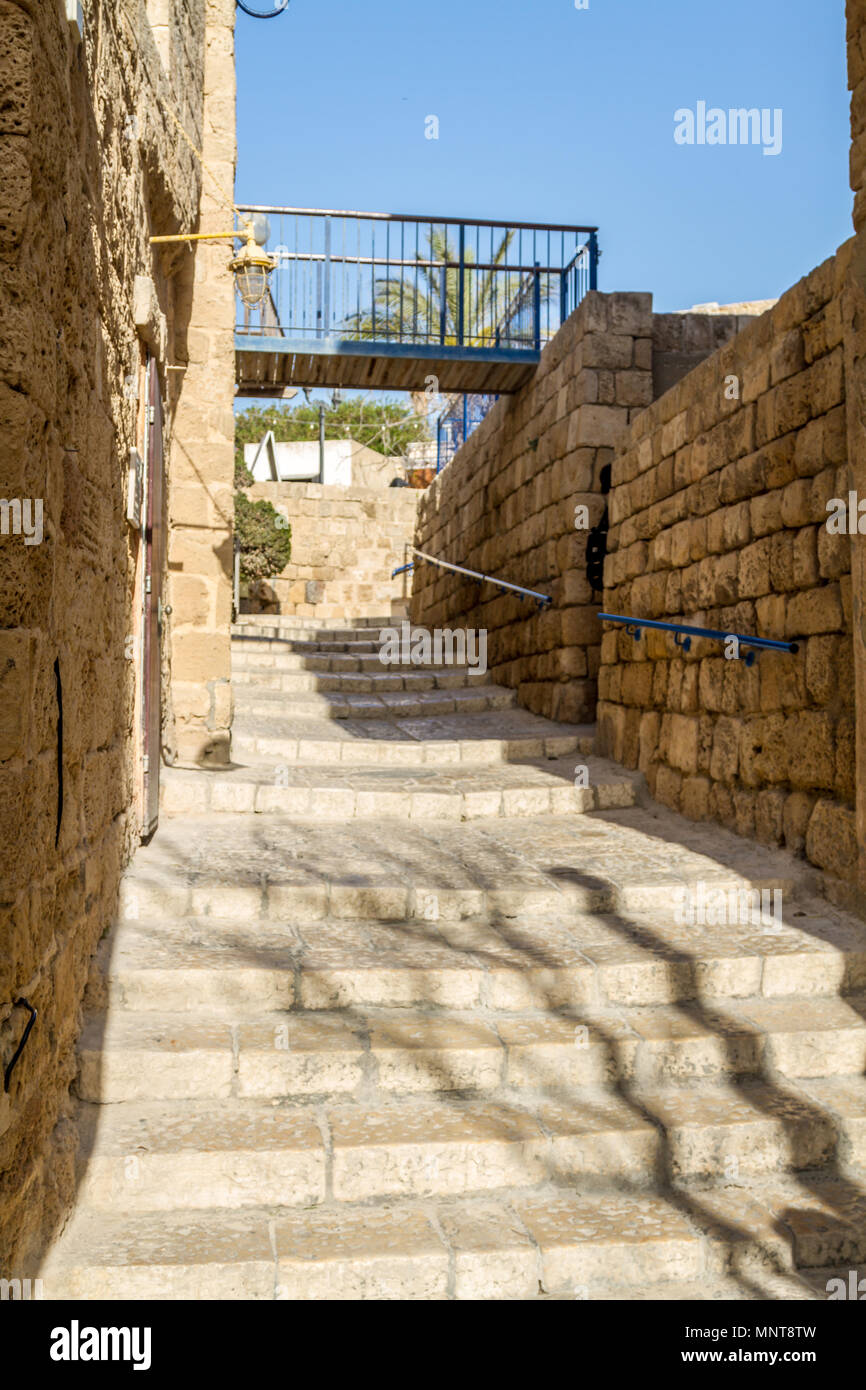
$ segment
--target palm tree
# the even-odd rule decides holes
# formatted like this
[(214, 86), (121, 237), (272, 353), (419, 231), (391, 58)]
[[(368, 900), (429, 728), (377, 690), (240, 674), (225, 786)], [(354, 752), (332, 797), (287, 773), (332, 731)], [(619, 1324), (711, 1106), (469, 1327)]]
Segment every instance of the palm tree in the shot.
[[(417, 267), (403, 276), (389, 275), (375, 280), (371, 308), (349, 315), (342, 329), (349, 338), (436, 342), (454, 345), (460, 341), (460, 283), (459, 252), (448, 238), (447, 230), (431, 228), (427, 240), (427, 254), (416, 253)], [(506, 256), (516, 231), (506, 230), (485, 269), (475, 268), (475, 257), (471, 247), (463, 257), (463, 346), (533, 340), (534, 273), (507, 268)], [(543, 302), (553, 295), (552, 275), (541, 275), (539, 290)]]

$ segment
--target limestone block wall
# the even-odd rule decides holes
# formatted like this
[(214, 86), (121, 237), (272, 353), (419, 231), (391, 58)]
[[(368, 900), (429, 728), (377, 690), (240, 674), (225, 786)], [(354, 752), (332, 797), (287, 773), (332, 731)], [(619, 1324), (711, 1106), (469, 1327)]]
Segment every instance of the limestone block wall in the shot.
[(614, 443), (631, 418), (652, 399), (652, 307), (649, 293), (591, 294), (584, 299), (543, 352), (533, 379), (516, 394), (501, 398), (421, 498), (416, 545), (432, 555), (550, 595), (554, 603), (546, 609), (423, 563), (414, 572), (411, 619), (436, 628), (459, 623), (488, 630), (488, 664), (494, 681), (516, 688), (520, 702), (537, 713), (569, 721), (593, 718), (601, 632), (584, 564), (587, 530), (575, 528), (575, 506), (585, 506), (590, 527), (600, 520), (606, 502), (600, 491), (601, 469), (612, 460)]
[(351, 487), (305, 483), (257, 483), (247, 490), (252, 499), (269, 499), (289, 520), (292, 531), (292, 558), (282, 574), (259, 587), (257, 600), (243, 604), (245, 611), (271, 611), (327, 621), (364, 617), (402, 616), (406, 614), (410, 579), (406, 574), (391, 579), (391, 572), (412, 558), (406, 551), (413, 541), (420, 494), (411, 488)]
[(38, 1020), (5, 1095), (0, 1088), (0, 1277), (14, 1276), (58, 1220), (73, 1190), (72, 1137), (65, 1122), (81, 1007), (92, 951), (113, 918), (119, 877), (138, 835), (134, 774), (139, 735), (135, 720), (136, 662), (127, 658), (127, 636), (133, 631), (134, 577), (139, 541), (125, 521), (128, 449), (141, 443), (142, 399), (136, 397), (146, 341), (164, 364), (171, 357), (183, 308), (148, 243), (149, 232), (193, 225), (199, 202), (199, 168), (154, 97), (174, 94), (192, 124), (200, 123), (205, 12), (201, 0), (178, 0), (173, 8), (183, 45), (176, 55), (175, 86), (162, 68), (143, 0), (84, 6), (85, 41), (74, 40), (62, 0), (0, 0), (0, 498), (42, 504), (42, 538), (31, 545), (11, 527), (0, 532), (0, 1069), (9, 1064), (28, 1016), (13, 1003), (24, 995), (38, 1010)]
[[(866, 498), (866, 0), (847, 0), (848, 72), (851, 95), (851, 186), (855, 193), (853, 215), (855, 234), (842, 301), (845, 341), (845, 368), (847, 385), (849, 466), (852, 486), (860, 498)], [(866, 534), (851, 537), (852, 581), (852, 619), (855, 683), (858, 696), (856, 754), (856, 809), (859, 856), (857, 887), (866, 903), (866, 606)]]
[[(177, 348), (179, 370), (172, 374), (174, 422), (170, 459), (168, 566), (169, 574), (171, 691), (174, 753), (180, 765), (221, 765), (230, 760), (232, 708), (230, 646), (233, 559), (232, 550), (234, 454), (234, 287), (227, 266), (232, 254), (229, 243), (200, 244), (193, 257), (185, 248), (176, 284), (185, 304), (188, 328)], [(236, 161), (234, 39), (235, 0), (203, 0), (207, 25), (201, 147), (209, 173), (204, 173), (198, 229), (229, 230), (234, 222), (224, 194), (232, 195)]]
[(828, 500), (848, 497), (849, 482), (842, 293), (852, 253), (849, 243), (633, 421), (613, 461), (604, 599), (605, 611), (800, 641), (796, 655), (763, 653), (752, 667), (725, 658), (720, 644), (697, 639), (687, 654), (667, 634), (647, 632), (637, 643), (621, 629), (604, 633), (599, 678), (598, 732), (601, 751), (644, 772), (656, 799), (697, 819), (715, 820), (766, 844), (786, 844), (842, 880), (856, 875), (855, 734), (850, 537), (828, 532)]
[(412, 600), (412, 621), (440, 627), (456, 621), (488, 630), (488, 658), (495, 680), (516, 689), (521, 703), (546, 717), (582, 721), (594, 719), (601, 635), (598, 619), (601, 595), (591, 590), (585, 571), (587, 530), (575, 528), (576, 507), (585, 507), (588, 526), (595, 526), (603, 517), (602, 475), (622, 431), (654, 397), (654, 374), (673, 381), (735, 332), (744, 320), (737, 316), (653, 315), (651, 294), (592, 292), (543, 351), (534, 378), (516, 394), (500, 400), (422, 497), (416, 545), (430, 554), (551, 595), (554, 601), (548, 609), (424, 564), (415, 571)]
[(846, 22), (848, 85), (851, 95), (850, 183), (855, 195), (853, 214), (854, 228), (858, 233), (866, 227), (866, 0), (846, 0)]

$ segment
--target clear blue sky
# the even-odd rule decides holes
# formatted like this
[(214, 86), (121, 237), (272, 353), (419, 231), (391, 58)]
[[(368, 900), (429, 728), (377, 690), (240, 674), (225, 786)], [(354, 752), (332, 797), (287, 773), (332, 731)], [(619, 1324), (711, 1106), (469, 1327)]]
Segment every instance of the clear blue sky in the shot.
[[(245, 202), (599, 225), (602, 251), (599, 288), (651, 291), (657, 312), (687, 307), (694, 303), (775, 297), (851, 236), (844, 0), (590, 0), (586, 11), (567, 0), (292, 0), (281, 17), (263, 22), (237, 12), (238, 156), (237, 199)], [(675, 110), (702, 102), (719, 107), (782, 108), (783, 148), (776, 158), (753, 146), (678, 146), (673, 139)], [(439, 141), (424, 139), (425, 116), (439, 117)]]

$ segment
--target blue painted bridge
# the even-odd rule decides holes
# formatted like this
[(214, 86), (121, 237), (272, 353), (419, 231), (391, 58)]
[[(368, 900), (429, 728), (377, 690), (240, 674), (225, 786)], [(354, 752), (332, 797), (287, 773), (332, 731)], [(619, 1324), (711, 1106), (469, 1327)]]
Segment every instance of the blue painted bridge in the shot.
[(275, 260), (268, 297), (259, 309), (247, 309), (239, 300), (235, 334), (237, 387), (240, 396), (278, 396), (289, 388), (317, 386), (422, 391), (435, 377), (435, 391), (501, 394), (516, 391), (532, 374), (542, 349), (588, 290), (597, 287), (598, 241), (595, 227), (476, 221), (408, 215), (246, 206), (240, 212), (267, 216), (270, 230), (266, 248)]

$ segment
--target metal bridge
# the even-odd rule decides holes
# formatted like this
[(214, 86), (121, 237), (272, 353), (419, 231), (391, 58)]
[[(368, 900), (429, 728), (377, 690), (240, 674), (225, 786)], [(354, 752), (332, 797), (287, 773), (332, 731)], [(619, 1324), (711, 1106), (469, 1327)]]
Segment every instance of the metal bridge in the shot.
[(598, 241), (596, 227), (464, 220), (423, 216), (245, 205), (241, 213), (267, 215), (271, 229), (267, 249), (276, 260), (268, 297), (259, 309), (247, 309), (238, 301), (235, 340), (238, 395), (278, 397), (287, 389), (302, 386), (422, 391), (435, 378), (434, 391), (500, 394), (516, 391), (533, 373), (542, 349), (588, 290), (597, 288)]

